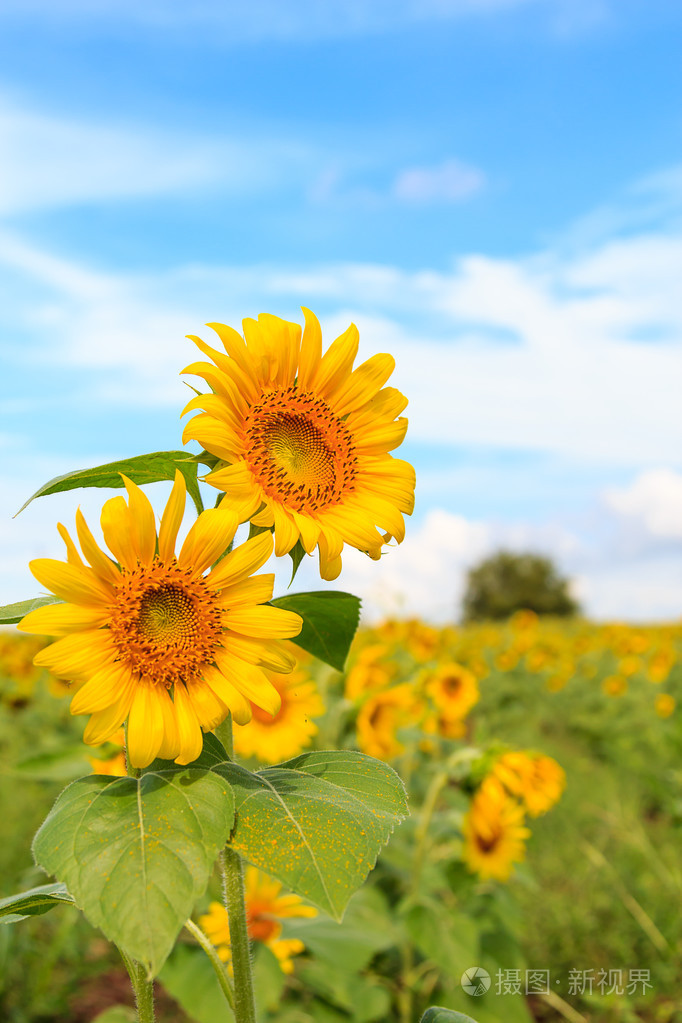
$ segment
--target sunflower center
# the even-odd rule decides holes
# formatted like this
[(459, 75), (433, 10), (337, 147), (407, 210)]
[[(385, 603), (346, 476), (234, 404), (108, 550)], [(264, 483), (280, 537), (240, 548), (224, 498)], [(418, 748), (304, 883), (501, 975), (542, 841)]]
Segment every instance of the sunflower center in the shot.
[(191, 572), (181, 569), (174, 563), (168, 566), (156, 561), (150, 566), (139, 566), (131, 571), (123, 570), (117, 587), (110, 627), (121, 660), (133, 671), (151, 681), (170, 687), (176, 682), (190, 680), (198, 675), (202, 664), (210, 661), (221, 634), (221, 620), (216, 598), (201, 578), (192, 576)]
[(247, 930), (252, 940), (266, 942), (273, 938), (277, 938), (281, 932), (282, 928), (280, 923), (274, 916), (272, 911), (273, 907), (269, 904), (253, 903), (247, 909)]
[(251, 407), (245, 421), (245, 437), (251, 471), (269, 497), (274, 497), (293, 510), (300, 511), (317, 510), (337, 503), (353, 489), (356, 472), (356, 459), (350, 434), (342, 420), (335, 415), (324, 400), (309, 392), (300, 392), (294, 386), (268, 393), (259, 404)]

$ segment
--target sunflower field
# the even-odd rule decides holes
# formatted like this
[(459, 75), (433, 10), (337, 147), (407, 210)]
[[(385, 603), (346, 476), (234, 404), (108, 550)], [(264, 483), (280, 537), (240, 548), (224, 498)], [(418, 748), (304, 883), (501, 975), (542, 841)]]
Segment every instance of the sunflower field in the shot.
[[(410, 816), (397, 827), (365, 884), (352, 896), (341, 923), (264, 871), (248, 865), (245, 876), (246, 914), (259, 1016), (263, 1023), (412, 1023), (432, 1005), (442, 1006), (442, 1020), (472, 1018), (480, 1023), (568, 1021), (669, 1023), (682, 1017), (682, 961), (680, 840), (682, 836), (682, 780), (678, 701), (682, 698), (682, 626), (642, 626), (544, 618), (522, 611), (504, 623), (437, 628), (418, 620), (389, 621), (359, 628), (342, 672), (283, 639), (281, 655), (298, 661), (289, 674), (265, 669), (282, 702), (274, 715), (255, 707), (250, 723), (235, 724), (234, 752), (254, 772), (317, 750), (358, 751), (394, 767), (407, 788)], [(33, 834), (65, 783), (86, 774), (125, 776), (124, 730), (99, 745), (84, 746), (82, 718), (68, 713), (69, 685), (48, 674), (49, 644), (8, 630), (0, 634), (0, 810), (4, 824), (0, 856), (1, 896), (44, 885), (46, 875), (26, 855)], [(67, 902), (0, 929), (0, 1018), (17, 1023), (122, 1023), (136, 1019), (125, 969), (112, 946)], [(217, 870), (154, 983), (159, 1023), (212, 1023), (230, 1016), (207, 948), (231, 976), (230, 932)]]

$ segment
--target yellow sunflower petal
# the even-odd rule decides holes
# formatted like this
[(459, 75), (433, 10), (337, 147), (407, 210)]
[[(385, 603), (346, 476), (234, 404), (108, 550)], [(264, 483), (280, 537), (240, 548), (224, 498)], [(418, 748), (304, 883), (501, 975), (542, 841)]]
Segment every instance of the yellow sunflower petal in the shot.
[(330, 397), (344, 384), (350, 373), (359, 347), (359, 334), (355, 324), (351, 324), (344, 333), (333, 342), (322, 358), (312, 383), (313, 388), (325, 397)]
[(178, 557), (178, 564), (183, 568), (191, 568), (194, 574), (200, 574), (222, 555), (233, 538), (239, 523), (238, 517), (233, 510), (220, 508), (208, 509), (201, 513), (191, 528), (184, 542)]
[(296, 659), (286, 648), (282, 643), (276, 640), (259, 640), (234, 633), (225, 633), (222, 638), (222, 646), (229, 653), (251, 664), (259, 665), (276, 672), (288, 673), (295, 667)]
[(121, 727), (128, 716), (133, 697), (137, 686), (131, 677), (131, 683), (125, 690), (117, 702), (103, 710), (92, 714), (86, 726), (82, 740), (89, 745), (98, 745), (111, 739)]
[(218, 648), (215, 655), (218, 667), (222, 675), (240, 692), (257, 706), (272, 714), (277, 713), (281, 706), (281, 696), (262, 669), (256, 666), (234, 657), (225, 651)]
[(108, 630), (101, 629), (70, 634), (65, 636), (38, 653), (34, 659), (35, 665), (47, 668), (60, 678), (73, 679), (90, 676), (98, 669), (113, 662), (117, 653)]
[(223, 615), (223, 622), (228, 628), (246, 636), (281, 639), (297, 636), (301, 631), (303, 620), (298, 614), (281, 608), (265, 606), (260, 606), (249, 608), (238, 608), (226, 611)]
[(158, 541), (159, 553), (159, 559), (163, 562), (169, 562), (173, 560), (178, 532), (183, 519), (186, 505), (186, 484), (184, 476), (180, 471), (176, 469), (174, 484), (169, 498), (161, 518)]
[(187, 688), (188, 697), (200, 725), (203, 731), (211, 731), (226, 718), (229, 707), (220, 700), (212, 688), (206, 681), (199, 678), (191, 681)]
[(55, 604), (36, 609), (25, 616), (17, 626), (18, 630), (29, 633), (52, 636), (66, 635), (70, 633), (85, 630), (97, 629), (108, 621), (110, 614), (108, 609), (87, 608), (82, 606), (71, 604)]
[(263, 604), (272, 599), (275, 579), (274, 573), (270, 573), (252, 577), (226, 587), (221, 592), (219, 601), (221, 605), (229, 608), (247, 605)]
[(407, 418), (400, 418), (393, 422), (386, 424), (379, 424), (373, 428), (366, 428), (357, 439), (357, 451), (362, 454), (382, 453), (391, 451), (402, 443), (406, 434), (408, 423)]
[(205, 665), (202, 670), (203, 678), (219, 699), (229, 710), (234, 721), (239, 724), (245, 724), (251, 720), (252, 714), (251, 705), (244, 695), (226, 678), (218, 668), (213, 665)]
[(333, 400), (334, 410), (340, 415), (346, 415), (358, 409), (375, 397), (391, 375), (395, 367), (395, 360), (390, 354), (378, 354), (373, 356), (353, 371), (343, 386), (336, 391)]
[(120, 571), (113, 561), (99, 548), (79, 508), (76, 513), (76, 519), (77, 531), (81, 548), (87, 560), (99, 578), (115, 585), (120, 581)]
[(273, 538), (270, 532), (259, 534), (235, 548), (224, 558), (219, 563), (206, 578), (207, 583), (216, 588), (232, 585), (246, 578), (263, 566), (270, 557), (273, 549)]
[(71, 701), (70, 710), (71, 715), (90, 714), (106, 709), (119, 701), (122, 693), (131, 683), (131, 673), (129, 669), (119, 663), (111, 663), (97, 672), (80, 688)]
[(280, 557), (288, 553), (295, 545), (300, 535), (296, 526), (290, 513), (277, 503), (272, 503), (272, 510), (274, 518), (275, 536), (275, 556)]
[(125, 500), (122, 496), (117, 496), (106, 501), (101, 512), (100, 522), (105, 541), (109, 549), (121, 566), (131, 570), (135, 568), (137, 561), (137, 553), (132, 541), (131, 531), (130, 512)]
[(174, 701), (178, 731), (179, 752), (175, 759), (176, 763), (183, 765), (188, 764), (197, 759), (201, 752), (203, 745), (202, 732), (193, 707), (190, 701), (186, 687), (183, 683), (177, 683), (174, 688)]
[(163, 739), (157, 755), (161, 758), (168, 760), (173, 760), (179, 751), (179, 737), (175, 705), (169, 697), (160, 701), (160, 706), (163, 719)]
[(301, 343), (298, 378), (298, 386), (303, 390), (308, 390), (320, 365), (322, 349), (322, 336), (320, 324), (316, 316), (308, 309), (302, 307), (305, 319), (305, 326)]
[(121, 474), (128, 494), (130, 514), (130, 534), (133, 546), (141, 563), (145, 565), (151, 564), (155, 551), (157, 538), (154, 511), (146, 495), (140, 488), (123, 474)]
[(29, 567), (36, 580), (61, 599), (69, 603), (98, 607), (110, 604), (113, 596), (113, 589), (109, 584), (99, 579), (92, 569), (50, 559), (36, 559), (29, 562)]
[(84, 567), (84, 563), (73, 541), (64, 525), (59, 522), (57, 526), (60, 535), (65, 544), (67, 551), (67, 563), (74, 565)]
[(141, 683), (136, 686), (128, 720), (127, 737), (127, 751), (131, 765), (136, 768), (143, 768), (149, 765), (157, 755), (163, 742), (164, 730), (164, 716), (160, 700), (170, 698), (166, 689), (160, 690), (152, 683)]
[(208, 414), (200, 414), (191, 419), (184, 428), (182, 436), (182, 443), (186, 444), (191, 440), (197, 440), (205, 449), (218, 458), (231, 462), (238, 458), (243, 446), (231, 430), (222, 422)]

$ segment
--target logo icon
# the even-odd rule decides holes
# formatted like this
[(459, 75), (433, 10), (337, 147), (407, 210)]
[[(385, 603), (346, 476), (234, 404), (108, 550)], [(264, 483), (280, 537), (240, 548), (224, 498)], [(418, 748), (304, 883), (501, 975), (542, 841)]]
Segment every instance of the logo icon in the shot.
[(471, 996), (480, 996), (486, 993), (489, 989), (491, 985), (491, 978), (489, 973), (481, 967), (474, 966), (466, 970), (461, 977), (461, 986), (464, 991)]

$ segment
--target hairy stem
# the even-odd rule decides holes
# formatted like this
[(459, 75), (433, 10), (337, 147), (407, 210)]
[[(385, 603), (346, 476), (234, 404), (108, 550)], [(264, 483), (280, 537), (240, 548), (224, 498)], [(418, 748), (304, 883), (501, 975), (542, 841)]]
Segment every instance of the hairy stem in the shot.
[(130, 957), (119, 947), (119, 952), (129, 975), (135, 996), (137, 1012), (137, 1023), (155, 1023), (153, 981), (148, 980), (146, 971), (143, 965)]
[(221, 855), (221, 866), (223, 874), (224, 897), (228, 916), (234, 978), (234, 1013), (236, 1023), (255, 1023), (256, 1019), (250, 952), (249, 936), (247, 926), (242, 860), (228, 845)]
[(216, 974), (218, 981), (230, 1007), (234, 1013), (235, 1003), (234, 994), (228, 973), (213, 944), (204, 932), (189, 918), (185, 923), (185, 927), (202, 948), (209, 958)]

